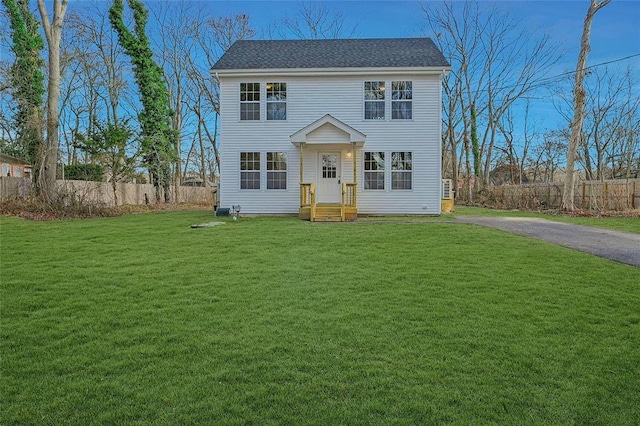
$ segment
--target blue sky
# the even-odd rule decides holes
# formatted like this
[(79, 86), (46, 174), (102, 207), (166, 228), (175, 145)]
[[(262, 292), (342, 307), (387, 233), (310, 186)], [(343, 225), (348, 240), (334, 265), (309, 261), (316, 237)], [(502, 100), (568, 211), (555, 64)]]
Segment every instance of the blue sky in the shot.
[[(324, 2), (333, 10), (344, 14), (350, 24), (357, 24), (356, 36), (369, 38), (382, 37), (398, 37), (431, 36), (424, 28), (424, 14), (418, 1), (367, 1), (329, 0)], [(575, 68), (585, 14), (589, 4), (589, 0), (543, 1), (496, 1), (497, 5), (506, 9), (523, 20), (523, 25), (534, 31), (548, 32), (553, 40), (568, 50), (565, 60), (567, 70)], [(594, 20), (591, 37), (592, 49), (589, 59), (590, 64), (613, 60), (635, 54), (640, 54), (640, 0), (614, 0), (608, 5), (599, 11)], [(211, 10), (218, 15), (242, 12), (248, 14), (255, 28), (260, 29), (287, 14), (293, 15), (298, 7), (299, 1), (245, 1), (241, 0), (227, 1), (214, 1)], [(640, 56), (633, 59), (634, 65), (640, 68)]]
[[(589, 5), (589, 0), (541, 1), (505, 1), (487, 2), (480, 0), (480, 3), (494, 3), (522, 21), (523, 26), (532, 33), (540, 32), (549, 34), (551, 44), (556, 45), (566, 53), (554, 68), (554, 75), (575, 71), (585, 15)], [(588, 58), (588, 66), (614, 61), (616, 68), (622, 70), (629, 66), (635, 70), (640, 70), (640, 0), (614, 0), (595, 15), (591, 31), (591, 51)], [(360, 38), (433, 36), (426, 28), (425, 16), (419, 1), (391, 0), (328, 0), (323, 2), (331, 11), (343, 13), (349, 26), (357, 25), (355, 36)], [(260, 30), (288, 15), (293, 16), (299, 8), (301, 0), (273, 1), (220, 0), (209, 4), (214, 15), (227, 15), (235, 13), (249, 14), (252, 25), (257, 31), (257, 38), (266, 38)], [(549, 100), (549, 90), (545, 90), (531, 95), (534, 99), (531, 106), (532, 118), (545, 128), (552, 129), (567, 125)], [(634, 55), (638, 55), (629, 59), (619, 60)]]

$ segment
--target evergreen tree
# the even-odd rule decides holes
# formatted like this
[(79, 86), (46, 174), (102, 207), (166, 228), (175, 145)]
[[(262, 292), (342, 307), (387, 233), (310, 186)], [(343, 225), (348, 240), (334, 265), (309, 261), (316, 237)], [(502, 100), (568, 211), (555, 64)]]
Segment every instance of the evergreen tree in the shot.
[(133, 34), (126, 26), (123, 19), (124, 7), (124, 0), (115, 0), (109, 12), (109, 16), (111, 24), (118, 34), (119, 41), (131, 59), (136, 82), (139, 88), (143, 108), (139, 115), (142, 132), (141, 150), (144, 162), (150, 173), (156, 188), (156, 201), (161, 201), (161, 188), (164, 189), (164, 201), (169, 201), (170, 187), (171, 163), (176, 157), (174, 142), (177, 133), (172, 129), (172, 112), (170, 108), (170, 99), (164, 79), (162, 70), (154, 60), (148, 37), (145, 32), (148, 12), (139, 0), (128, 0), (128, 4), (133, 13), (134, 23), (134, 29)]

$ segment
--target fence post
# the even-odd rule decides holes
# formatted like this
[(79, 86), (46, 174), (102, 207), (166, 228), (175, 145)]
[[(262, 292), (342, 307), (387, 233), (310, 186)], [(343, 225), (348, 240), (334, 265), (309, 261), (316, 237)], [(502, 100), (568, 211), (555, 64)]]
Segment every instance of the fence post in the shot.
[(609, 206), (608, 191), (608, 182), (605, 182), (604, 185), (604, 206), (605, 210), (609, 210)]
[(585, 194), (586, 182), (582, 182), (582, 203), (581, 208), (585, 209)]

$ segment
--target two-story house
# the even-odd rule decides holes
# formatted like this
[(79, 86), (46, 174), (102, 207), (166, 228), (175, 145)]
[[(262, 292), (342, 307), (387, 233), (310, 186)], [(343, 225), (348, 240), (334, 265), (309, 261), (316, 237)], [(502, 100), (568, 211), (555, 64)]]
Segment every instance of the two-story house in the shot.
[(211, 69), (220, 84), (220, 206), (240, 205), (243, 214), (299, 214), (302, 218), (314, 220), (351, 220), (362, 214), (439, 214), (441, 210), (441, 132), (442, 78), (451, 68), (440, 51), (429, 38), (405, 38), (399, 39), (285, 40), (245, 40), (236, 42)]

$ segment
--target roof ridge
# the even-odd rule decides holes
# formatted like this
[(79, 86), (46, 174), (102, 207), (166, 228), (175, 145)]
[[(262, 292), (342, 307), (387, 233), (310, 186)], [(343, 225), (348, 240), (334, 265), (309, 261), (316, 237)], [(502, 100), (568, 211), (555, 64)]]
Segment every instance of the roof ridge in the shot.
[(233, 44), (214, 66), (212, 70), (298, 69), (373, 68), (400, 68), (449, 67), (448, 63), (431, 38), (427, 37), (409, 37), (405, 38), (370, 38), (306, 40), (240, 40)]

